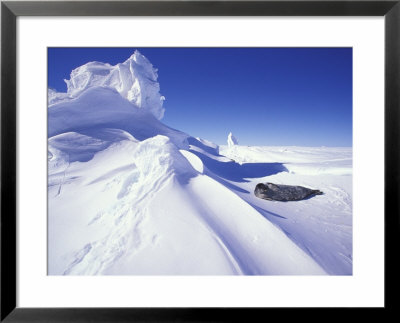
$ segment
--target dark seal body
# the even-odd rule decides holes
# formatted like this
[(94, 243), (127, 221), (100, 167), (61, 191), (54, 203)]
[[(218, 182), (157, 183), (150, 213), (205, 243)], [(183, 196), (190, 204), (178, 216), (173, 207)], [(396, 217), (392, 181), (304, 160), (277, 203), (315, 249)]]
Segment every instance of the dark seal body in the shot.
[(257, 197), (268, 200), (279, 201), (296, 201), (305, 199), (314, 195), (319, 195), (324, 194), (319, 190), (315, 190), (300, 186), (283, 185), (279, 184), (267, 183), (260, 183), (256, 185), (254, 193)]

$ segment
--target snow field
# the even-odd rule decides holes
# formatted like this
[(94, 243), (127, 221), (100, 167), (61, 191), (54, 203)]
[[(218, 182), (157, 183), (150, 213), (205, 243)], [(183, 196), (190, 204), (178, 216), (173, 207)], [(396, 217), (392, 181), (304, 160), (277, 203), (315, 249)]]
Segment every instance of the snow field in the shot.
[[(352, 275), (352, 148), (264, 147), (239, 146), (237, 139), (230, 133), (227, 146), (219, 146), (207, 140), (194, 137), (164, 125), (160, 120), (164, 113), (156, 69), (139, 52), (135, 52), (128, 60), (115, 66), (97, 62), (88, 63), (72, 71), (67, 93), (59, 93), (49, 89), (48, 135), (48, 275), (340, 275)], [(296, 202), (276, 202), (259, 199), (253, 193), (256, 184), (267, 181), (282, 184), (300, 185), (324, 191), (323, 195)]]

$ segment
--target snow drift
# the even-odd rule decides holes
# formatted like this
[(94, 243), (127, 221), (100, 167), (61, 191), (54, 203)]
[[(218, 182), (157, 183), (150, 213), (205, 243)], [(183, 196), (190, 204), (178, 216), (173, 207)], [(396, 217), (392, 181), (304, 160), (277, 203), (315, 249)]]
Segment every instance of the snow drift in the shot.
[[(148, 60), (136, 51), (128, 60), (115, 66), (96, 62), (89, 63), (75, 69), (67, 83), (69, 92), (61, 94), (49, 89), (48, 130), (48, 226), (48, 274), (53, 275), (296, 275), (352, 274), (351, 215), (351, 175), (329, 172), (319, 184), (326, 194), (312, 199), (284, 205), (258, 199), (252, 194), (256, 183), (272, 179), (307, 186), (317, 185), (316, 176), (291, 172), (290, 168), (298, 170), (306, 161), (309, 169), (318, 169), (319, 165), (329, 162), (332, 169), (338, 166), (348, 169), (348, 163), (329, 161), (330, 153), (324, 150), (295, 152), (291, 149), (277, 152), (270, 148), (259, 147), (257, 151), (236, 145), (226, 148), (168, 127), (160, 121), (164, 113), (156, 71)], [(344, 151), (342, 159), (351, 158), (351, 151)]]

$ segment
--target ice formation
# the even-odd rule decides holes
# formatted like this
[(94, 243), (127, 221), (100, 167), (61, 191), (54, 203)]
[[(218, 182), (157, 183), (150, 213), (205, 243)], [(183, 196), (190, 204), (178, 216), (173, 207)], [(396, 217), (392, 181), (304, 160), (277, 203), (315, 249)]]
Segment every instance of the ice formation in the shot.
[(90, 62), (75, 69), (71, 72), (70, 79), (65, 81), (67, 85), (67, 93), (58, 93), (53, 90), (49, 90), (49, 104), (53, 104), (66, 99), (76, 98), (86, 90), (90, 88), (99, 86), (114, 89), (118, 91), (120, 95), (135, 105), (136, 107), (150, 111), (159, 120), (163, 118), (164, 113), (163, 102), (165, 99), (160, 93), (160, 87), (157, 81), (158, 76), (157, 71), (145, 56), (136, 50), (125, 62), (113, 66), (107, 63), (97, 62)]
[(227, 142), (229, 147), (231, 147), (238, 144), (238, 141), (233, 135), (231, 131), (228, 136)]

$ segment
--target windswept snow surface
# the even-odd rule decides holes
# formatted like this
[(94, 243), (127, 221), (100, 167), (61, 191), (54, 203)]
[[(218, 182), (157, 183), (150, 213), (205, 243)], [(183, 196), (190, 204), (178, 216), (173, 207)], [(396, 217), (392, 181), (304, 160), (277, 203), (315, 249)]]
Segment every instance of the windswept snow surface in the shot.
[[(251, 205), (267, 219), (284, 231), (288, 237), (311, 256), (327, 273), (335, 275), (352, 275), (352, 148), (302, 147), (260, 147), (236, 146), (232, 147), (220, 146), (221, 154), (225, 155), (243, 166), (248, 165), (279, 163), (286, 170), (261, 178), (248, 178), (238, 184), (237, 194)], [(302, 201), (286, 202), (267, 201), (255, 197), (253, 193), (255, 185), (260, 182), (270, 182), (278, 184), (297, 185), (320, 190), (324, 193)]]
[[(347, 275), (352, 274), (352, 150), (347, 148), (247, 147), (242, 146), (220, 147), (206, 140), (192, 137), (182, 132), (172, 129), (160, 122), (158, 91), (140, 92), (143, 87), (137, 88), (136, 97), (147, 97), (145, 106), (132, 99), (130, 82), (124, 89), (112, 81), (124, 79), (113, 76), (117, 68), (101, 63), (90, 63), (72, 73), (67, 96), (50, 91), (48, 133), (48, 274), (53, 275), (322, 275), (326, 274)], [(276, 202), (257, 199), (253, 193), (256, 184), (264, 181), (305, 186), (322, 190), (325, 194), (297, 202)], [(136, 64), (150, 68), (151, 64), (136, 52), (127, 62), (132, 76), (137, 69), (144, 73)]]

